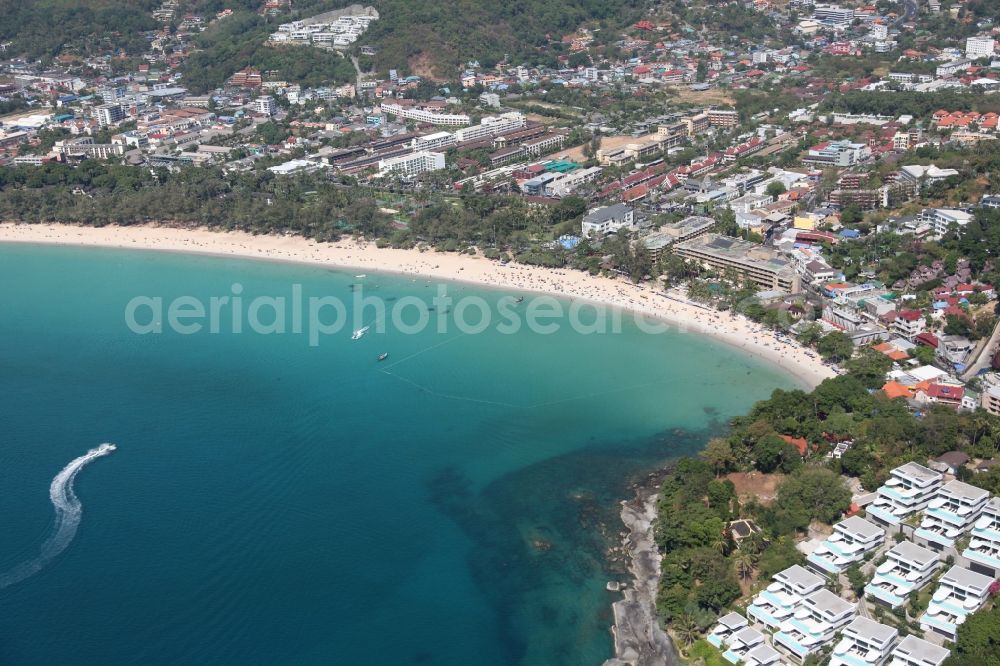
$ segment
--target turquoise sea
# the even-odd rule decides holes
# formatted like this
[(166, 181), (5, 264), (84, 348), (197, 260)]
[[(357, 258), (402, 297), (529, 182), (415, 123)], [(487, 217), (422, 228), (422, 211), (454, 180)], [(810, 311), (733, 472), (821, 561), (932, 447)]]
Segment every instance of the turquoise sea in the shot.
[[(791, 378), (727, 348), (687, 333), (645, 334), (627, 320), (621, 333), (584, 335), (564, 326), (556, 334), (483, 332), (374, 330), (352, 342), (349, 328), (310, 347), (306, 334), (164, 333), (136, 335), (125, 325), (125, 307), (133, 297), (232, 296), (237, 281), (245, 298), (288, 295), (295, 283), (307, 294), (351, 300), (356, 288), (392, 304), (408, 296), (430, 302), (437, 284), (398, 276), (365, 276), (313, 267), (143, 252), (0, 245), (0, 578), (28, 562), (42, 565), (34, 575), (0, 590), (0, 665), (177, 664), (596, 665), (611, 654), (609, 578), (602, 527), (616, 538), (618, 501), (630, 494), (627, 483), (672, 457), (699, 450), (710, 433)], [(59, 471), (102, 442), (113, 442), (118, 450), (82, 465), (74, 482), (81, 515), (71, 501), (57, 514), (49, 488)], [(509, 294), (449, 283), (452, 297), (480, 296), (493, 308)]]

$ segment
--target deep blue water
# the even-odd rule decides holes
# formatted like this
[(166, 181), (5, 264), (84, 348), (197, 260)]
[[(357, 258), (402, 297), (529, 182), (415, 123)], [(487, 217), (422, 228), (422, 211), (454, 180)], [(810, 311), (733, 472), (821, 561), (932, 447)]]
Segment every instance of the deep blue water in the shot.
[[(118, 450), (85, 466), (75, 481), (84, 516), (69, 547), (31, 578), (0, 591), (0, 664), (482, 664), (596, 665), (610, 655), (610, 601), (602, 524), (617, 533), (616, 511), (631, 478), (679, 454), (699, 450), (711, 430), (791, 379), (728, 348), (681, 333), (647, 335), (627, 321), (621, 334), (582, 335), (564, 326), (556, 334), (436, 331), (407, 335), (391, 328), (351, 342), (349, 329), (309, 346), (306, 336), (216, 333), (136, 335), (125, 326), (124, 307), (134, 296), (231, 296), (234, 281), (243, 285), (243, 298), (287, 295), (295, 283), (308, 295), (332, 295), (350, 301), (356, 285), (387, 300), (413, 296), (429, 301), (437, 287), (427, 281), (260, 262), (110, 250), (0, 246), (0, 573), (33, 559), (55, 526), (48, 484), (69, 462), (102, 442), (114, 442)], [(450, 295), (483, 297), (493, 307), (504, 294), (450, 283)]]

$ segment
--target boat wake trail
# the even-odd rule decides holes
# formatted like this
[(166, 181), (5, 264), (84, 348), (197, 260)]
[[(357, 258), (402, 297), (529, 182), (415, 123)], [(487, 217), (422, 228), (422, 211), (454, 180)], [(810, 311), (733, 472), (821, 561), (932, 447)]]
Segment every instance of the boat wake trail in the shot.
[(73, 485), (76, 476), (81, 469), (93, 460), (109, 454), (116, 449), (114, 444), (104, 443), (72, 461), (55, 476), (50, 485), (50, 496), (55, 512), (55, 525), (52, 534), (42, 543), (39, 554), (36, 558), (22, 563), (0, 575), (0, 590), (26, 579), (43, 569), (47, 564), (65, 550), (75, 536), (82, 517), (82, 506), (74, 492)]

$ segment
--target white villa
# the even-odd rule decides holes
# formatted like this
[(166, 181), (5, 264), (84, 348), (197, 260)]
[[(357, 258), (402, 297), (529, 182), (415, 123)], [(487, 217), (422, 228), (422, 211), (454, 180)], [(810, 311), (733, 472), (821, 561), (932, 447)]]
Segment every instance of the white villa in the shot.
[(958, 627), (966, 620), (967, 616), (979, 610), (985, 603), (989, 595), (989, 590), (994, 581), (991, 577), (968, 570), (955, 565), (942, 576), (925, 613), (918, 619), (924, 632), (933, 631), (952, 641), (956, 640)]
[(796, 610), (792, 617), (781, 624), (778, 632), (774, 634), (774, 646), (800, 662), (832, 641), (840, 630), (855, 616), (856, 606), (823, 588), (805, 598), (801, 607)]
[(728, 661), (734, 664), (740, 663), (751, 652), (758, 648), (767, 646), (765, 638), (763, 634), (755, 629), (747, 627), (727, 637), (724, 642), (726, 649), (723, 653), (723, 657)]
[(892, 659), (888, 666), (941, 666), (950, 654), (950, 650), (914, 636), (910, 635), (905, 637), (893, 651), (891, 655)]
[(915, 536), (925, 541), (929, 547), (939, 550), (954, 546), (956, 538), (971, 529), (982, 512), (989, 498), (989, 493), (985, 490), (960, 481), (956, 480), (943, 486), (929, 503), (920, 526), (915, 532)]
[(829, 574), (839, 574), (855, 562), (862, 560), (865, 554), (875, 549), (884, 541), (885, 533), (882, 528), (858, 516), (852, 516), (835, 525), (831, 536), (816, 548), (807, 558), (808, 563), (822, 572)]
[(874, 576), (871, 581), (865, 588), (865, 594), (894, 608), (901, 606), (909, 595), (924, 587), (932, 578), (939, 565), (938, 553), (908, 541), (903, 541), (894, 546), (887, 554), (887, 560), (877, 568)]
[(892, 470), (889, 479), (877, 490), (878, 498), (866, 508), (867, 515), (877, 522), (887, 526), (897, 526), (910, 515), (924, 509), (943, 483), (943, 475), (915, 462), (910, 462)]
[(747, 609), (748, 618), (773, 630), (777, 629), (781, 623), (793, 615), (794, 611), (801, 605), (804, 598), (824, 587), (825, 582), (824, 578), (799, 565), (794, 565), (774, 575), (772, 584), (757, 594)]
[(880, 666), (887, 661), (898, 639), (898, 630), (863, 617), (857, 617), (843, 631), (842, 638), (834, 648), (828, 666)]
[(732, 612), (718, 619), (717, 624), (710, 633), (706, 636), (706, 640), (711, 644), (720, 649), (727, 638), (749, 626), (747, 619), (743, 616), (736, 612)]
[(974, 525), (971, 535), (971, 540), (969, 545), (962, 554), (969, 562), (969, 569), (995, 578), (1000, 577), (1000, 497), (991, 499)]

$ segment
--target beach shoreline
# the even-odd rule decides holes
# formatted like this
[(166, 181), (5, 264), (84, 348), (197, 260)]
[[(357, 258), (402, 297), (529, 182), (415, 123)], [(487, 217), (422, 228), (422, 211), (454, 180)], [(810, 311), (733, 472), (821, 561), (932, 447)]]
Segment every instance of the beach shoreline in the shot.
[(510, 263), (506, 265), (478, 256), (437, 252), (432, 250), (379, 248), (373, 243), (350, 239), (324, 244), (300, 236), (254, 235), (245, 232), (151, 225), (90, 227), (64, 224), (31, 224), (0, 222), (0, 243), (13, 243), (141, 250), (272, 261), (395, 274), (409, 277), (460, 282), (495, 289), (537, 293), (601, 304), (664, 322), (682, 332), (709, 337), (780, 368), (808, 390), (836, 373), (808, 348), (778, 338), (775, 333), (743, 317), (684, 302), (626, 280), (592, 275), (572, 269), (554, 269)]

